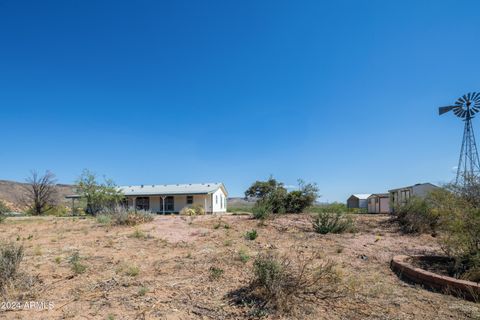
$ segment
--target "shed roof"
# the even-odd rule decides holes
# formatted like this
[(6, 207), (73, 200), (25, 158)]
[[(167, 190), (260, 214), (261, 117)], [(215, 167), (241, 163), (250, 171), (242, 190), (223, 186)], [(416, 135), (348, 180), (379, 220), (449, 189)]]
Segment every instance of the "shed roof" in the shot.
[(377, 194), (373, 194), (368, 198), (372, 197), (387, 198), (389, 197), (389, 193), (375, 193)]
[(366, 200), (369, 196), (370, 198), (371, 194), (353, 194), (351, 197), (353, 196), (354, 197), (358, 198), (360, 200)]

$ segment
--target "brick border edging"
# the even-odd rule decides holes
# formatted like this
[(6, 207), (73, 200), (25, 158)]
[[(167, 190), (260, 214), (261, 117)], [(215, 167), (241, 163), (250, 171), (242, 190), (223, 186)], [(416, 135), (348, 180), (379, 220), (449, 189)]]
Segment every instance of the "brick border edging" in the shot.
[(480, 301), (480, 283), (462, 280), (451, 277), (441, 275), (415, 267), (408, 260), (412, 258), (427, 260), (437, 260), (446, 259), (446, 257), (438, 256), (424, 256), (420, 255), (412, 256), (400, 255), (394, 257), (391, 261), (390, 267), (400, 278), (404, 278), (412, 282), (440, 292), (455, 295), (469, 300)]

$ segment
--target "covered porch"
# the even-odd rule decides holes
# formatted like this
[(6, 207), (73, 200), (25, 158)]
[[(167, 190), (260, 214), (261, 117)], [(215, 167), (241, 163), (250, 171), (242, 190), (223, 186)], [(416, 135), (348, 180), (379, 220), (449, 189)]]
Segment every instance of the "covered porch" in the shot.
[(188, 194), (186, 195), (160, 195), (132, 196), (126, 195), (126, 200), (128, 207), (138, 210), (144, 210), (159, 214), (170, 214), (179, 213), (183, 208), (196, 205), (203, 207), (206, 213), (212, 213), (212, 194)]

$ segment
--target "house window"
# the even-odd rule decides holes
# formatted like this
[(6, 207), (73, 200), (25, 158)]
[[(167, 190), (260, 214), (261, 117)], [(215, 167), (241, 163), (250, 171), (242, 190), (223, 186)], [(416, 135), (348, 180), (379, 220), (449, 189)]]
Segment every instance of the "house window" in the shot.
[(150, 208), (149, 203), (149, 197), (137, 197), (136, 200), (136, 209), (139, 210), (147, 210), (147, 212)]
[(186, 200), (187, 204), (193, 204), (193, 196), (187, 196), (187, 202)]

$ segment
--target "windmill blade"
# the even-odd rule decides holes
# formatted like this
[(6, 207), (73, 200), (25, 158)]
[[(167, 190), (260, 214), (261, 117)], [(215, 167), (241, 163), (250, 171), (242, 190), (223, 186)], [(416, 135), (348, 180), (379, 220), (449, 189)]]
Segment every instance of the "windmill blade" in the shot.
[(441, 115), (450, 111), (455, 108), (457, 107), (455, 106), (446, 106), (444, 107), (440, 107), (439, 110), (439, 115)]

